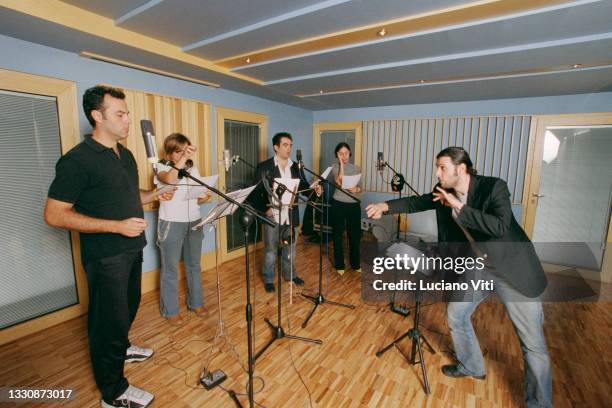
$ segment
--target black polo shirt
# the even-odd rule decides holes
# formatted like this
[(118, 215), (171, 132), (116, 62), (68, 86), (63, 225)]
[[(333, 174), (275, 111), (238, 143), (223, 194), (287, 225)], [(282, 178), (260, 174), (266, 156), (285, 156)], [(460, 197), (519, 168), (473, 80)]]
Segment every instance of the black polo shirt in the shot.
[[(89, 136), (59, 159), (56, 165), (56, 176), (49, 189), (48, 197), (72, 204), (78, 213), (99, 219), (122, 220), (133, 217), (143, 218), (144, 213), (139, 192), (137, 164), (131, 152), (122, 145), (118, 144), (119, 158), (112, 149), (104, 146)], [(83, 264), (126, 252), (140, 251), (146, 244), (145, 234), (132, 238), (112, 233), (80, 233), (81, 253)]]

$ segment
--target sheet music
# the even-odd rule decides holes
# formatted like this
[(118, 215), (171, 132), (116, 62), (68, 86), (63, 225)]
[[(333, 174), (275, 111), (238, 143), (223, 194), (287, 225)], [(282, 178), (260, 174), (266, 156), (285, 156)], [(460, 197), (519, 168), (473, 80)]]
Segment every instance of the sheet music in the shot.
[[(326, 179), (328, 179), (327, 178), (332, 170), (332, 165), (325, 169), (325, 171), (321, 174), (321, 178)], [(310, 186), (310, 188), (314, 188), (318, 183), (320, 181), (317, 177)]]
[[(222, 198), (217, 204), (206, 216), (202, 218), (201, 222), (191, 229), (195, 229), (205, 224), (210, 223), (218, 219), (231, 214), (237, 210), (238, 206)], [(227, 193), (226, 195), (241, 204), (244, 202), (251, 192), (258, 186), (256, 185), (243, 189)]]
[(361, 173), (356, 175), (349, 176), (347, 175), (343, 175), (342, 182), (342, 186), (340, 186), (344, 189), (349, 189), (355, 187), (359, 182), (361, 177)]
[[(292, 204), (299, 185), (300, 179), (284, 178), (275, 178), (273, 185), (273, 203), (278, 206), (278, 197), (276, 194), (276, 190), (279, 184), (280, 183), (287, 187), (287, 189), (281, 197), (282, 208), (281, 215), (281, 225), (283, 225), (289, 221), (289, 214), (288, 207)], [(273, 207), (273, 212), (275, 220), (278, 220), (278, 209)]]
[[(183, 199), (185, 202), (192, 199), (196, 199), (204, 195), (208, 190), (208, 188), (199, 185), (193, 186), (190, 185), (187, 193)], [(219, 176), (217, 175), (213, 175), (211, 176), (199, 178), (202, 182), (210, 186), (215, 187)]]

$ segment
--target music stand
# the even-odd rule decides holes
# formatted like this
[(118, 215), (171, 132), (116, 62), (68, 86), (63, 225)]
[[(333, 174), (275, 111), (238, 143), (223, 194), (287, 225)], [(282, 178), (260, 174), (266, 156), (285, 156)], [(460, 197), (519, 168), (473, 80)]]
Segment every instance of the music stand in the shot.
[[(282, 270), (282, 257), (283, 247), (285, 244), (282, 235), (283, 225), (283, 206), (292, 207), (293, 205), (299, 183), (299, 179), (277, 179), (274, 180), (273, 191), (270, 191), (268, 183), (264, 178), (264, 184), (271, 193), (271, 205), (276, 206), (278, 210), (278, 230), (277, 263), (277, 325), (275, 325), (267, 318), (264, 319), (272, 331), (274, 335), (263, 348), (255, 354), (255, 361), (277, 340), (285, 338), (292, 340), (299, 340), (322, 345), (322, 341), (318, 339), (313, 339), (287, 334), (282, 327), (282, 282), (281, 278)], [(291, 236), (289, 241), (287, 244), (291, 246)]]
[[(316, 295), (307, 295), (302, 293), (302, 296), (313, 303), (313, 307), (302, 324), (302, 328), (305, 328), (319, 305), (330, 304), (330, 305), (343, 307), (351, 309), (355, 309), (355, 306), (351, 304), (344, 304), (339, 302), (328, 300), (323, 296), (322, 281), (323, 283), (322, 262), (323, 221), (323, 215), (321, 217), (320, 227), (321, 237), (319, 241), (319, 274), (318, 291)], [(327, 178), (331, 171), (331, 166), (326, 169), (323, 174), (317, 174), (300, 163), (302, 169), (303, 169), (315, 177), (317, 181), (312, 183), (311, 188), (320, 180), (322, 189), (322, 202), (325, 201), (325, 185), (331, 186), (331, 182)], [(357, 203), (362, 201), (341, 187), (335, 187), (344, 194), (350, 197)], [(323, 203), (322, 206), (324, 215), (328, 214), (330, 203)], [(331, 229), (327, 224), (325, 227)]]
[[(254, 370), (253, 347), (252, 318), (252, 306), (250, 296), (249, 245), (249, 228), (255, 218), (246, 211), (240, 219), (240, 223), (243, 228), (245, 243), (245, 263), (247, 296), (246, 303), (247, 337), (248, 347), (248, 387), (247, 391), (249, 400), (250, 407), (253, 407), (254, 398), (253, 391), (253, 380)], [(232, 215), (240, 206), (226, 200), (220, 200), (214, 208), (210, 210), (206, 217), (203, 217), (201, 222), (193, 228), (196, 228), (202, 225), (209, 224), (213, 226), (215, 231), (215, 251), (217, 282), (217, 287), (219, 314), (219, 323), (216, 331), (221, 333), (218, 337), (226, 337), (224, 333), (224, 325), (221, 310), (220, 277), (217, 256), (217, 231), (219, 219)], [(242, 204), (256, 186), (251, 187), (227, 193), (227, 196), (235, 200), (237, 204)], [(233, 397), (238, 406), (241, 406), (239, 402)]]
[[(421, 338), (432, 354), (436, 352), (421, 332), (419, 327), (420, 321), (421, 296), (420, 285), (417, 284), (415, 295), (415, 302), (413, 320), (413, 326), (407, 331), (379, 350), (375, 353), (376, 357), (380, 357), (392, 347), (395, 347), (410, 365), (420, 364), (423, 377), (423, 386), (426, 394), (430, 394), (430, 390), (428, 380), (425, 362), (421, 345)], [(388, 249), (387, 254), (390, 256), (400, 252), (403, 253), (409, 252), (413, 256), (419, 256), (423, 254), (419, 250), (404, 243), (396, 243)], [(412, 347), (410, 356), (405, 355), (397, 344), (406, 338), (412, 338)], [(415, 272), (425, 276), (431, 276), (430, 271), (422, 269)], [(419, 361), (416, 361), (416, 355), (418, 351)]]

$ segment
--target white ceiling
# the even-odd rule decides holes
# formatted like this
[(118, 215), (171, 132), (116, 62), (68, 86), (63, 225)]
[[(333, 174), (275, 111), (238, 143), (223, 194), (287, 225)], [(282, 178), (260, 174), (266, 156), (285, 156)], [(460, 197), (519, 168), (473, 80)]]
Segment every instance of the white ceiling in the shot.
[[(612, 0), (539, 0), (531, 3), (527, 0), (480, 1), (481, 6), (458, 0), (206, 0), (63, 0), (49, 0), (66, 8), (66, 15), (82, 13), (112, 22), (112, 29), (125, 29), (165, 43), (177, 50), (177, 55), (164, 55), (126, 39), (108, 38), (60, 16), (48, 17), (27, 9), (0, 5), (0, 33), (79, 53), (85, 51), (143, 66), (220, 84), (225, 88), (316, 110), (418, 103), (508, 98), (612, 91)], [(493, 14), (479, 15), (478, 8), (493, 5), (506, 9)], [(414, 22), (414, 28), (395, 31), (394, 22)], [(386, 37), (378, 37), (376, 31), (390, 26)], [(419, 27), (420, 18), (433, 22)], [(355, 34), (351, 39), (335, 43), (335, 38), (347, 38)], [(246, 56), (254, 60), (247, 64)]]

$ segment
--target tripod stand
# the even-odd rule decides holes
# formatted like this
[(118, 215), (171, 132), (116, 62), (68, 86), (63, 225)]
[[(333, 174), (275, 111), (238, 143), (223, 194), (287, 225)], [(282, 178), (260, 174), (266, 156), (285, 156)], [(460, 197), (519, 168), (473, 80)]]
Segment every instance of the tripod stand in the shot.
[[(416, 196), (419, 196), (418, 192), (406, 181), (404, 175), (398, 172), (387, 162), (383, 160), (383, 153), (378, 151), (378, 169), (382, 178), (382, 172), (385, 167), (389, 168), (393, 172), (393, 177), (390, 183), (392, 191), (399, 193), (399, 199), (402, 199), (402, 191), (405, 184)], [(408, 316), (410, 313), (409, 309), (395, 303), (395, 293), (394, 291), (390, 306), (391, 311), (404, 317)], [(396, 237), (395, 239), (398, 243), (400, 241), (401, 219), (401, 214), (398, 214)]]
[[(414, 365), (418, 363), (420, 364), (423, 377), (424, 388), (425, 394), (430, 394), (430, 391), (425, 363), (421, 346), (421, 338), (432, 354), (436, 352), (419, 329), (420, 316), (421, 298), (420, 290), (417, 289), (415, 302), (414, 313), (413, 327), (403, 334), (395, 339), (389, 344), (376, 352), (376, 357), (380, 357), (394, 345), (402, 355), (410, 364)], [(402, 352), (398, 345), (405, 338), (412, 338), (412, 344), (411, 355), (408, 356)], [(417, 351), (419, 356), (419, 361), (416, 361), (416, 355)]]
[[(246, 263), (245, 268), (247, 280), (247, 299), (246, 312), (248, 345), (249, 353), (248, 361), (249, 391), (248, 389), (250, 407), (254, 407), (253, 394), (253, 380), (254, 360), (252, 356), (252, 307), (250, 303), (248, 236), (248, 227), (252, 222), (254, 218), (257, 218), (267, 225), (272, 226), (276, 225), (274, 222), (262, 216), (249, 206), (244, 205), (239, 200), (244, 200), (253, 188), (238, 191), (234, 193), (243, 193), (242, 197), (233, 193), (225, 194), (213, 187), (192, 176), (186, 170), (177, 168), (169, 161), (164, 163), (179, 172), (179, 178), (186, 177), (205, 187), (226, 200), (218, 204), (201, 223), (201, 225), (214, 221), (231, 213), (237, 208), (242, 208), (245, 212), (245, 216), (242, 217), (241, 224), (247, 226), (245, 230), (245, 247)], [(211, 383), (218, 383), (222, 381), (221, 377), (214, 378), (212, 375), (207, 375), (208, 378), (201, 377), (200, 382), (204, 385), (208, 379)], [(219, 311), (220, 323), (220, 330), (223, 335), (223, 322), (221, 316), (221, 311)], [(220, 291), (218, 285), (218, 290), (219, 310), (220, 310)], [(216, 225), (215, 227), (215, 246), (216, 242)], [(234, 393), (232, 398), (237, 401)]]
[[(319, 239), (319, 274), (318, 291), (317, 295), (307, 295), (302, 293), (303, 297), (313, 302), (313, 307), (300, 327), (305, 328), (318, 306), (326, 303), (331, 305), (343, 307), (351, 309), (355, 309), (355, 306), (350, 304), (345, 304), (334, 301), (326, 300), (322, 293), (323, 273), (323, 262), (322, 258), (323, 248), (322, 250), (323, 242), (323, 238)], [(329, 204), (322, 204), (323, 214), (327, 215)], [(323, 220), (321, 220), (321, 235), (323, 235)], [(322, 197), (325, 197), (324, 186), (322, 192)]]
[[(295, 195), (295, 192), (288, 190), (286, 186), (278, 182), (278, 186), (275, 192), (278, 198), (278, 222), (277, 226), (278, 230), (278, 237), (276, 265), (277, 273), (277, 325), (275, 325), (267, 318), (264, 319), (272, 331), (273, 336), (263, 348), (255, 354), (255, 361), (277, 340), (285, 338), (292, 340), (298, 340), (322, 345), (322, 341), (318, 339), (313, 339), (287, 334), (282, 327), (282, 282), (281, 278), (282, 270), (282, 259), (283, 247), (287, 245), (291, 246), (293, 238), (292, 229), (290, 225), (288, 229), (282, 225), (282, 215), (283, 203), (282, 198), (285, 193)], [(288, 232), (289, 236), (283, 238), (283, 231)], [(268, 181), (264, 179), (264, 186)]]

